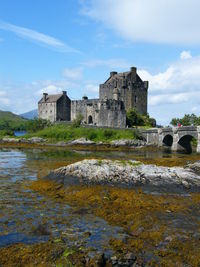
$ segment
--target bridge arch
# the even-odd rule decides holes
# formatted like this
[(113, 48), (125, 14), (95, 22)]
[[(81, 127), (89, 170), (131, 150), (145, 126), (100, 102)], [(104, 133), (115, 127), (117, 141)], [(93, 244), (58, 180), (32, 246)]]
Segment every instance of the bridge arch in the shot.
[(163, 138), (162, 142), (163, 144), (164, 145), (170, 147), (172, 146), (173, 142), (173, 136), (170, 134), (166, 134)]
[(188, 153), (192, 153), (192, 145), (191, 141), (194, 139), (197, 139), (197, 135), (195, 134), (184, 134), (186, 135), (181, 135), (179, 138), (178, 143), (179, 147), (180, 147), (186, 151)]

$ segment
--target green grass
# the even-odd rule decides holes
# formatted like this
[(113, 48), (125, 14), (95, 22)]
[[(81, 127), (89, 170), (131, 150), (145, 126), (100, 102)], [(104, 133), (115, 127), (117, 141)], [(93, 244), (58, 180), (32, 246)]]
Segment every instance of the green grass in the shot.
[(41, 137), (47, 139), (51, 142), (58, 141), (68, 141), (77, 139), (81, 138), (85, 138), (96, 142), (101, 141), (109, 141), (123, 139), (138, 139), (139, 137), (138, 131), (136, 130), (125, 129), (121, 130), (107, 129), (101, 129), (83, 128), (85, 127), (74, 128), (70, 126), (66, 125), (54, 125), (52, 126), (44, 129), (33, 134), (29, 134), (25, 136), (28, 138), (29, 137), (36, 136)]
[(14, 137), (14, 132), (10, 130), (0, 130), (0, 138), (2, 138), (6, 136), (13, 137)]

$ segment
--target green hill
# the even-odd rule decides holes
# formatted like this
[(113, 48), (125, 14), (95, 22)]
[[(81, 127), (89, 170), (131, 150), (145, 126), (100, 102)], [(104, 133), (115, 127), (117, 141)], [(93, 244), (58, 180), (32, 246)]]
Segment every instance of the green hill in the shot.
[(0, 111), (0, 130), (25, 130), (26, 126), (27, 120), (22, 118), (19, 116), (11, 112), (5, 111)]

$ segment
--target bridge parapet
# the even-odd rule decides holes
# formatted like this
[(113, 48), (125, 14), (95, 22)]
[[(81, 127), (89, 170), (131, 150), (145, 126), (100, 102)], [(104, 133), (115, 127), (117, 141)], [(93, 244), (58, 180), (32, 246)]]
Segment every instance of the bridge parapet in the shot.
[(163, 133), (168, 132), (172, 132), (173, 130), (173, 128), (171, 127), (164, 127), (166, 128), (161, 128), (161, 129)]
[(183, 126), (179, 127), (174, 127), (173, 130), (174, 132), (178, 132), (187, 131), (187, 132), (192, 131), (197, 131), (197, 126)]

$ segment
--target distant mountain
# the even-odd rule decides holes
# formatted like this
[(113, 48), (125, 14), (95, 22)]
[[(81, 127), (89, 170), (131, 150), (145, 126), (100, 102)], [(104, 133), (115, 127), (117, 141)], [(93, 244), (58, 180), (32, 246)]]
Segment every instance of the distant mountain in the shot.
[(20, 113), (20, 117), (27, 119), (33, 119), (38, 117), (38, 111), (39, 110), (35, 109), (33, 110), (32, 110), (28, 112), (21, 114)]
[(12, 121), (19, 122), (26, 121), (22, 118), (20, 118), (22, 117), (9, 111), (1, 111), (0, 109), (0, 121)]
[(25, 125), (27, 122), (27, 120), (11, 112), (7, 111), (0, 111), (0, 130), (23, 130), (25, 129)]

